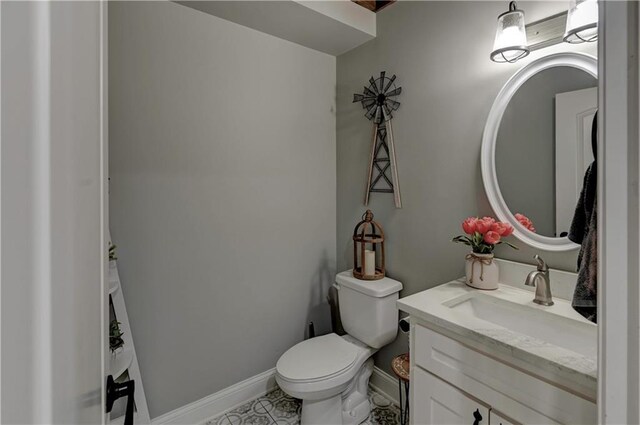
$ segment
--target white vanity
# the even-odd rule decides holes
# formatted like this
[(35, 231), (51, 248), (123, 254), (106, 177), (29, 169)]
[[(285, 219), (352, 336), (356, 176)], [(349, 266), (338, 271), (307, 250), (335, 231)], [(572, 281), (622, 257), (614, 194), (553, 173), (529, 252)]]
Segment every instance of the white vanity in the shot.
[(398, 308), (410, 315), (411, 367), (411, 423), (417, 425), (430, 424), (501, 425), (516, 424), (595, 424), (597, 420), (596, 396), (597, 388), (597, 326), (583, 318), (573, 310), (568, 300), (575, 282), (575, 274), (551, 270), (551, 281), (555, 290), (553, 306), (547, 307), (533, 303), (533, 291), (523, 285), (526, 275), (536, 267), (496, 259), (500, 266), (503, 284), (496, 291), (481, 291), (466, 286), (462, 281), (453, 281), (399, 300)]

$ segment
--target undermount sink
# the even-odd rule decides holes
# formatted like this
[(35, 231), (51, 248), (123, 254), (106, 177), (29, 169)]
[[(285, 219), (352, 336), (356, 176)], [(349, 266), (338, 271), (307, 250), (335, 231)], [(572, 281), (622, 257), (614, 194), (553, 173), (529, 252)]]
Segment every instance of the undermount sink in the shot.
[(553, 308), (542, 308), (535, 306), (526, 305), (478, 292), (471, 292), (441, 303), (456, 314), (467, 316), (474, 321), (477, 328), (480, 323), (485, 322), (487, 330), (495, 330), (502, 329), (529, 337), (559, 347), (569, 350), (590, 358), (597, 358), (597, 327), (581, 319), (576, 313), (574, 318), (570, 317), (565, 310), (563, 315), (553, 313)]
[(400, 299), (397, 303), (399, 309), (409, 314), (413, 325), (421, 325), (485, 354), (525, 371), (530, 374), (562, 386), (593, 400), (597, 397), (598, 353), (598, 326), (584, 318), (572, 308), (571, 302), (577, 274), (550, 269), (551, 285), (554, 305), (544, 306), (534, 303), (534, 290), (524, 285), (525, 278), (536, 267), (503, 260), (496, 260), (500, 266), (501, 281), (497, 290), (483, 291), (468, 287), (461, 278)]

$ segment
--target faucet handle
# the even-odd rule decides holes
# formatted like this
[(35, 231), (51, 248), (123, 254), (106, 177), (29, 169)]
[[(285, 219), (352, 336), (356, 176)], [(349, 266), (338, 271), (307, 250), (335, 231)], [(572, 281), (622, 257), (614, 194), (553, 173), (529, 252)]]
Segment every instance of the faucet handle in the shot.
[(537, 254), (534, 257), (534, 258), (537, 262), (537, 269), (538, 271), (547, 272), (549, 269), (547, 265), (543, 259)]

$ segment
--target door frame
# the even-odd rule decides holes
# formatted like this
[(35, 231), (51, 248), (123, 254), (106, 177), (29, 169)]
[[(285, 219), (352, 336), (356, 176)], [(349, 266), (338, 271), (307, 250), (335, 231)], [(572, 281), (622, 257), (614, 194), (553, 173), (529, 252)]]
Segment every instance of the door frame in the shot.
[(91, 2), (0, 2), (0, 35), (2, 43), (0, 134), (0, 232), (2, 236), (0, 284), (0, 314), (2, 318), (0, 423), (71, 423), (104, 424), (108, 420), (105, 411), (105, 386), (108, 369), (108, 271), (107, 146), (107, 0), (95, 0)]
[(598, 297), (599, 312), (598, 341), (598, 424), (640, 424), (639, 390), (640, 372), (640, 322), (639, 317), (640, 297), (638, 287), (640, 276), (640, 216), (638, 182), (640, 176), (638, 140), (639, 129), (638, 106), (640, 98), (638, 58), (639, 52), (639, 8), (637, 2), (600, 1), (599, 6), (600, 19), (599, 38), (599, 134), (598, 159), (599, 165), (598, 218), (599, 262)]

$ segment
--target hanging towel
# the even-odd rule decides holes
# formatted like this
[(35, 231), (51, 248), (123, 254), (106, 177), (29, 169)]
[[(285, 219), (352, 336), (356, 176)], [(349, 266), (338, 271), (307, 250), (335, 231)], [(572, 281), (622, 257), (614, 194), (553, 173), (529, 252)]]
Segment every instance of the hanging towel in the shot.
[[(597, 323), (597, 162), (594, 160), (585, 173), (582, 189), (571, 225), (568, 238), (574, 242), (582, 245), (578, 257), (578, 277), (572, 303), (573, 308), (579, 313), (592, 322)], [(597, 147), (597, 112), (593, 118), (592, 131), (592, 147), (595, 158)]]

